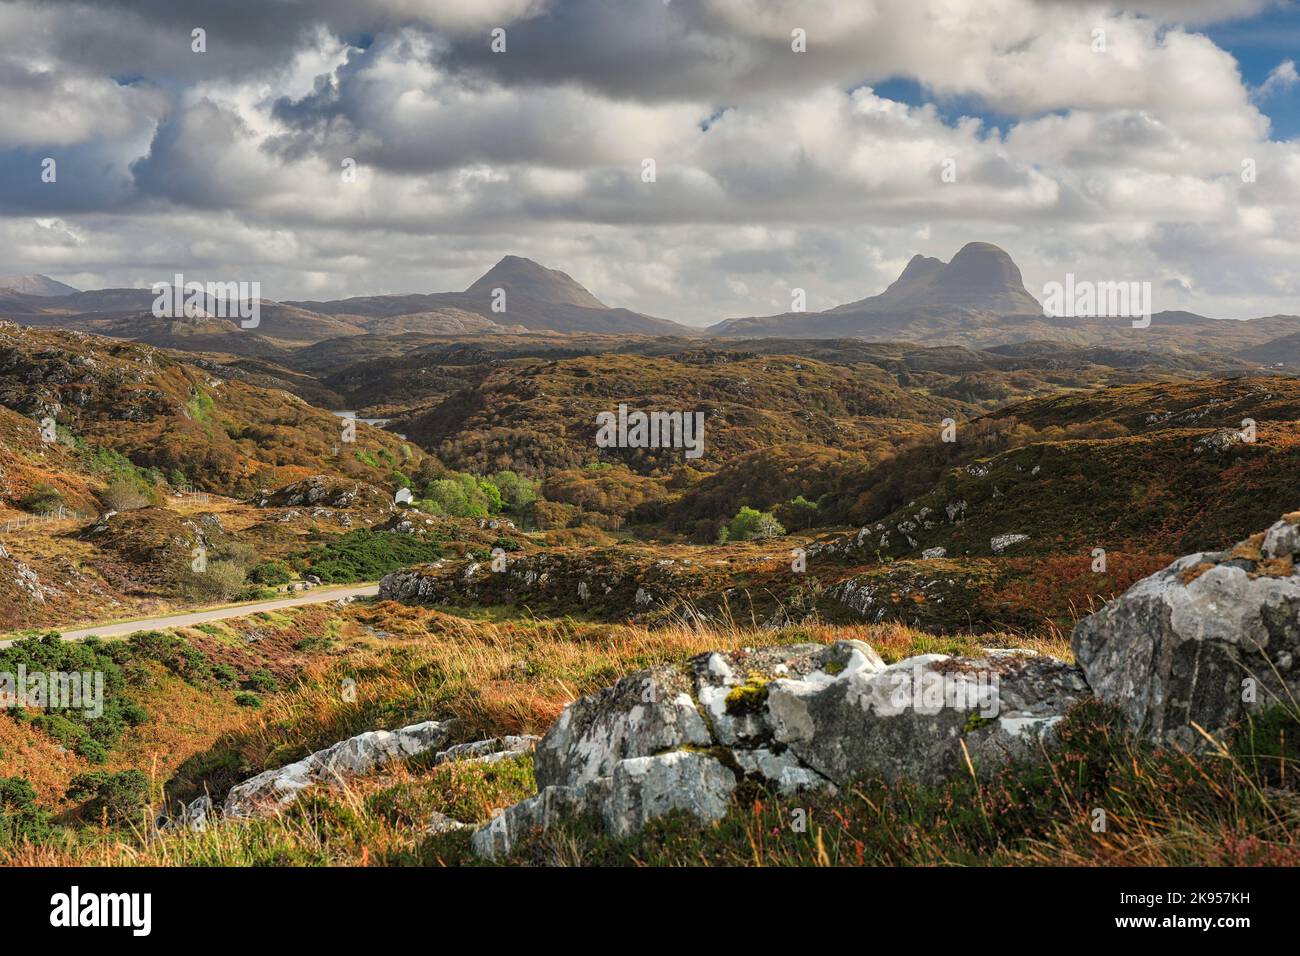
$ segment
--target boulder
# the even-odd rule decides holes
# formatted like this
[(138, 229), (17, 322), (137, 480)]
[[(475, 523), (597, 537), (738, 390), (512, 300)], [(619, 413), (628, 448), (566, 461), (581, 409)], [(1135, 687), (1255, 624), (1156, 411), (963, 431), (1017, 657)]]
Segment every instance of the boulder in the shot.
[(714, 742), (691, 696), (689, 679), (670, 666), (659, 666), (626, 676), (611, 687), (568, 705), (538, 744), (534, 756), (535, 775), (539, 788), (555, 785), (577, 786), (612, 774), (616, 762), (631, 757), (647, 756), (686, 746), (707, 746)]
[(602, 815), (607, 829), (616, 836), (623, 837), (633, 834), (650, 822), (675, 810), (683, 810), (703, 822), (715, 822), (725, 815), (730, 797), (737, 783), (735, 774), (714, 757), (703, 752), (678, 751), (623, 760), (615, 766), (608, 794), (603, 802)]
[(535, 735), (508, 735), (503, 737), (491, 738), (457, 745), (437, 753), (434, 760), (435, 766), (450, 761), (491, 763), (531, 751), (540, 738)]
[(785, 794), (840, 785), (868, 775), (928, 782), (975, 770), (982, 774), (1015, 757), (1036, 757), (1067, 709), (1087, 693), (1082, 676), (1073, 665), (1029, 651), (990, 651), (974, 659), (925, 654), (888, 667), (870, 646), (857, 640), (828, 645), (806, 644), (703, 654), (691, 660), (686, 670), (664, 665), (630, 675), (608, 688), (570, 704), (538, 744), (533, 758), (539, 794), (507, 809), (473, 835), (474, 851), (492, 859), (510, 851), (527, 833), (582, 816), (600, 821), (609, 833), (623, 837), (669, 812), (682, 811), (707, 824), (721, 819), (740, 778), (750, 778)]
[(775, 680), (768, 691), (767, 709), (773, 725), (772, 741), (788, 749), (802, 765), (840, 786), (864, 775), (929, 784), (970, 771), (967, 762), (982, 774), (1016, 758), (1033, 757), (1067, 710), (1088, 692), (1078, 669), (1052, 658), (1020, 653), (1011, 655), (993, 654), (980, 658), (955, 658), (934, 654), (917, 656), (887, 667), (878, 664), (851, 666), (829, 680), (825, 671), (816, 671), (804, 678)]
[(223, 808), (227, 816), (247, 816), (284, 807), (293, 802), (305, 789), (319, 784), (338, 785), (349, 777), (368, 774), (387, 765), (405, 760), (438, 747), (446, 741), (448, 731), (443, 723), (428, 721), (391, 731), (381, 730), (363, 733), (316, 752), (297, 762), (261, 773), (235, 786), (227, 795)]
[(1095, 695), (1118, 706), (1129, 727), (1152, 740), (1194, 749), (1210, 746), (1199, 729), (1220, 741), (1249, 714), (1275, 704), (1294, 704), (1300, 691), (1300, 581), (1295, 560), (1300, 554), (1300, 513), (1294, 513), (1228, 551), (1187, 555), (1132, 586), (1128, 591), (1076, 625), (1072, 637), (1073, 650)]

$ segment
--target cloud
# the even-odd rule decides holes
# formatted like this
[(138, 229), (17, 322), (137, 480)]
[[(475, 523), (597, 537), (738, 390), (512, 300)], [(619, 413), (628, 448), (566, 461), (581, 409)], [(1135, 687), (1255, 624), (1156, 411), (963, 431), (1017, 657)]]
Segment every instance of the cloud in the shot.
[(1264, 100), (1293, 89), (1300, 81), (1300, 75), (1293, 60), (1288, 59), (1283, 61), (1269, 73), (1264, 82), (1255, 92), (1257, 99)]
[[(1078, 4), (1064, 0), (993, 0), (977, 5), (934, 0), (671, 0), (488, 0), (475, 4), (405, 0), (322, 0), (311, 5), (123, 0), (92, 5), (22, 2), (0, 6), (0, 28), (31, 41), (0, 56), (0, 97), (14, 108), (0, 117), (0, 258), (8, 272), (33, 270), (129, 285), (174, 267), (257, 278), (274, 298), (462, 288), (508, 251), (567, 270), (607, 302), (695, 322), (788, 309), (790, 287), (806, 288), (813, 309), (879, 292), (915, 251), (947, 258), (970, 238), (1006, 245), (1034, 285), (1068, 272), (1149, 278), (1178, 304), (1232, 315), (1297, 310), (1293, 263), (1300, 244), (1300, 143), (1273, 142), (1257, 102), (1295, 85), (1295, 65), (1287, 60), (1255, 91), (1244, 85), (1236, 59), (1195, 28), (1266, 8), (1265, 2)], [(39, 182), (39, 161), (58, 156), (58, 186)], [(208, 29), (208, 54), (190, 52), (189, 29)], [(906, 102), (887, 94), (898, 78), (920, 91)], [(488, 31), (505, 27), (506, 53), (492, 52)], [(791, 49), (791, 30), (807, 30), (807, 53)], [(355, 182), (341, 175), (344, 159), (358, 163)], [(642, 179), (644, 160), (655, 160), (655, 182)]]

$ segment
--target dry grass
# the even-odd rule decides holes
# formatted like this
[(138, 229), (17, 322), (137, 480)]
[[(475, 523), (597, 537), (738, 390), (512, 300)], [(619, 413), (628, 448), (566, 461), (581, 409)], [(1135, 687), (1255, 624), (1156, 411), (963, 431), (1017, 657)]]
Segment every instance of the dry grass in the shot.
[[(1010, 768), (989, 781), (965, 779), (928, 789), (866, 781), (843, 792), (781, 799), (743, 789), (725, 821), (704, 831), (677, 818), (660, 821), (632, 841), (615, 841), (577, 825), (554, 829), (520, 850), (516, 862), (556, 865), (642, 864), (647, 865), (1128, 865), (1300, 863), (1300, 809), (1295, 758), (1263, 748), (1256, 757), (1225, 750), (1199, 757), (1150, 751), (1135, 744), (1098, 708), (1074, 719), (1062, 749), (1035, 766)], [(155, 779), (155, 807), (168, 777), (174, 796), (193, 796), (206, 781), (220, 798), (222, 772), (248, 775), (362, 731), (434, 718), (454, 721), (455, 740), (543, 731), (567, 702), (648, 664), (686, 659), (703, 651), (807, 641), (865, 640), (890, 661), (923, 652), (976, 653), (983, 646), (1025, 646), (1060, 655), (1060, 638), (1029, 639), (1013, 634), (937, 637), (898, 625), (804, 626), (773, 630), (679, 626), (656, 629), (555, 619), (504, 618), (477, 620), (425, 608), (378, 604), (351, 607), (337, 615), (305, 610), (281, 626), (295, 636), (328, 628), (339, 635), (333, 649), (301, 658), (294, 681), (256, 710), (237, 709), (219, 692), (203, 701), (173, 677), (152, 684), (159, 727), (133, 730), (114, 757), (112, 767), (135, 765)], [(533, 792), (530, 760), (526, 757), (500, 765), (409, 766), (309, 794), (280, 814), (249, 821), (219, 823), (200, 833), (84, 825), (50, 841), (11, 848), (5, 862), (30, 865), (433, 865), (469, 863), (466, 831), (435, 837), (425, 831), (434, 810), (472, 824)], [(813, 821), (807, 833), (793, 833), (788, 822), (797, 808)], [(262, 620), (234, 621), (235, 633), (269, 626)], [(1090, 826), (1097, 807), (1107, 812), (1104, 831)], [(355, 680), (355, 700), (339, 693), (344, 678)]]

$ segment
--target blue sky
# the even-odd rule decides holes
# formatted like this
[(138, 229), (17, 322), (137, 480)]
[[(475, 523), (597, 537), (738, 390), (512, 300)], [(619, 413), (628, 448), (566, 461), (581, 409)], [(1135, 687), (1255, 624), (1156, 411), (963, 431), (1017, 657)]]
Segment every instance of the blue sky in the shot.
[[(1188, 28), (1203, 33), (1237, 60), (1244, 82), (1257, 89), (1279, 65), (1288, 60), (1300, 64), (1300, 2), (1288, 2), (1278, 7), (1210, 26)], [(1004, 132), (1017, 118), (994, 110), (978, 96), (968, 95), (937, 96), (913, 77), (894, 77), (885, 81), (869, 84), (878, 95), (917, 106), (932, 102), (946, 122), (953, 123), (963, 116), (979, 117), (989, 128)], [(1273, 140), (1286, 140), (1300, 137), (1300, 84), (1256, 101), (1256, 106), (1271, 119)]]
[[(240, 0), (9, 0), (0, 3), (0, 35), (23, 37), (0, 52), (0, 276), (39, 272), (80, 287), (146, 286), (175, 272), (259, 283), (270, 298), (304, 299), (463, 289), (508, 253), (566, 271), (607, 303), (696, 324), (785, 311), (797, 286), (816, 310), (880, 292), (916, 253), (947, 260), (968, 241), (992, 241), (1009, 251), (1033, 293), (1066, 274), (1107, 281), (1149, 281), (1162, 297), (1155, 306), (1234, 318), (1300, 312), (1300, 79), (1259, 92), (1283, 61), (1300, 61), (1300, 1), (1247, 0), (784, 0), (421, 0), (314, 0), (309, 5)], [(1098, 25), (1108, 32), (1107, 57), (1089, 47)], [(487, 37), (505, 28), (509, 49), (494, 54)], [(207, 30), (207, 51), (190, 49), (195, 26)], [(41, 180), (43, 160), (57, 160), (58, 181)], [(806, 30), (806, 50), (791, 49), (792, 29)], [(658, 178), (643, 180), (645, 159), (655, 159)], [(340, 177), (344, 160), (355, 162), (354, 179)]]
[[(1279, 64), (1289, 59), (1300, 64), (1300, 4), (1293, 3), (1238, 20), (1206, 28), (1204, 32), (1218, 45), (1232, 53), (1239, 63), (1244, 80), (1253, 87), (1258, 87)], [(1256, 103), (1272, 122), (1274, 140), (1300, 138), (1300, 86), (1295, 86)]]

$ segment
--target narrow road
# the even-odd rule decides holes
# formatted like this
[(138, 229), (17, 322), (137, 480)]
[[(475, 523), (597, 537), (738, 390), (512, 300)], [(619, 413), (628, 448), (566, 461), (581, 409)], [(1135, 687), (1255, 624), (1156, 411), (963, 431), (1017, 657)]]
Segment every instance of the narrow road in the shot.
[[(375, 596), (378, 592), (378, 583), (329, 588), (322, 587), (295, 596), (212, 609), (116, 623), (110, 623), (60, 632), (61, 639), (69, 641), (83, 639), (92, 635), (103, 637), (119, 637), (145, 630), (160, 630), (246, 616), (257, 613), (350, 598)], [(0, 648), (12, 645), (14, 640), (2, 640)], [(59, 630), (57, 627), (42, 630)]]

